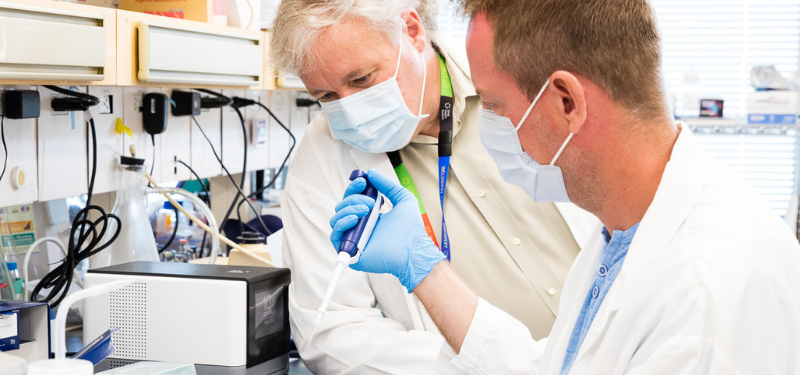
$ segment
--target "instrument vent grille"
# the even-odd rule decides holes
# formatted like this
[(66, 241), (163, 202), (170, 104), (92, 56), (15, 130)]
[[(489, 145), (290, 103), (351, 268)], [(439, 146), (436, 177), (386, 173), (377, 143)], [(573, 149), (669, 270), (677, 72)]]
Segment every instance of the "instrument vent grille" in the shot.
[(147, 359), (147, 284), (143, 282), (135, 282), (123, 288), (109, 292), (109, 320), (111, 328), (120, 328), (112, 336), (115, 351), (114, 356), (119, 358), (138, 359)]

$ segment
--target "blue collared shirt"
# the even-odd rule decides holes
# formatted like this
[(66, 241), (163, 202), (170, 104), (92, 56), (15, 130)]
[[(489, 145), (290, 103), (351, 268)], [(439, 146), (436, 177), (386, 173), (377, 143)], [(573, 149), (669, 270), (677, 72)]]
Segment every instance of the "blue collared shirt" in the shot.
[(638, 223), (625, 231), (615, 231), (610, 235), (604, 226), (602, 230), (605, 240), (605, 244), (600, 254), (594, 281), (589, 290), (571, 335), (562, 367), (561, 375), (567, 375), (572, 367), (579, 349), (584, 340), (593, 320), (612, 284), (622, 268), (623, 262), (639, 224)]

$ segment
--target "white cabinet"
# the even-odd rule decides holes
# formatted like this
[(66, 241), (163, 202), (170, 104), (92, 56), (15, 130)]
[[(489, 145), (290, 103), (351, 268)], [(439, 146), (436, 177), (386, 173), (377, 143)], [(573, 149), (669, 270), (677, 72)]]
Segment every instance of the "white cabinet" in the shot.
[(117, 10), (117, 56), (119, 71), (117, 85), (128, 85), (198, 87), (220, 86), (233, 87), (260, 87), (264, 68), (264, 33), (228, 27), (217, 26), (148, 14)]
[(74, 84), (78, 82), (111, 85), (116, 83), (115, 39), (116, 35), (116, 10), (112, 9), (41, 0), (13, 0), (0, 2), (0, 33), (2, 40), (2, 57), (0, 61), (0, 79), (5, 83), (50, 83), (54, 84), (68, 82)]

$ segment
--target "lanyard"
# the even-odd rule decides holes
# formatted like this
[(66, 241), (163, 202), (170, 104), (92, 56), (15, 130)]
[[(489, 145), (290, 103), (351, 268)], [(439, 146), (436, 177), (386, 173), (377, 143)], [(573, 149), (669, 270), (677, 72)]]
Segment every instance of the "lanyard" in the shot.
[[(444, 213), (444, 204), (446, 192), (446, 186), (452, 152), (453, 120), (452, 116), (453, 96), (451, 81), (443, 58), (440, 53), (437, 53), (440, 65), (441, 91), (439, 111), (440, 119), (440, 129), (438, 143), (438, 167), (439, 193), (442, 212), (442, 243), (441, 250), (450, 262), (450, 245)], [(403, 164), (399, 151), (388, 152), (390, 160), (401, 185), (410, 191), (419, 202), (419, 206), (426, 232), (437, 247), (439, 246), (427, 213), (412, 178)]]

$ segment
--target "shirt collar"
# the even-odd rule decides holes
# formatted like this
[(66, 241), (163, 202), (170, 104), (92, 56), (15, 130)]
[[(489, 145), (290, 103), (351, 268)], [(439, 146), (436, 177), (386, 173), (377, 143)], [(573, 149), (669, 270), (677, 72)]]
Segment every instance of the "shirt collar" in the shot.
[(605, 226), (602, 228), (602, 232), (604, 240), (607, 245), (613, 239), (619, 239), (621, 245), (626, 246), (630, 245), (639, 226), (639, 222), (628, 229), (624, 231), (618, 230), (613, 231), (613, 233), (609, 233)]

